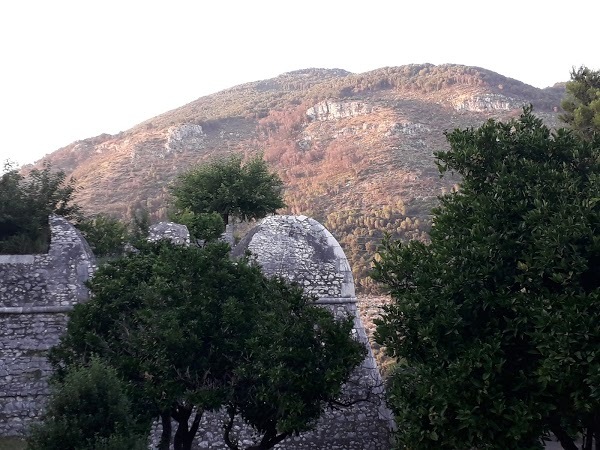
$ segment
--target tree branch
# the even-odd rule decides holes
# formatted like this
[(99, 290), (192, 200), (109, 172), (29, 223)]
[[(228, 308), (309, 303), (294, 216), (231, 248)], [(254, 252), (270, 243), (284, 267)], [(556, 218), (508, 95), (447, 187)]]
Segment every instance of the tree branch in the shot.
[(273, 434), (267, 433), (263, 436), (263, 438), (260, 443), (261, 444), (250, 446), (245, 450), (267, 450), (272, 448), (290, 435), (289, 431), (278, 435), (273, 436)]
[(371, 401), (374, 396), (377, 395), (375, 391), (379, 388), (383, 388), (383, 384), (379, 383), (368, 387), (366, 391), (366, 396), (357, 398), (351, 401), (333, 400), (329, 400), (328, 405), (333, 409), (340, 410), (341, 408), (345, 408), (350, 407), (358, 403)]

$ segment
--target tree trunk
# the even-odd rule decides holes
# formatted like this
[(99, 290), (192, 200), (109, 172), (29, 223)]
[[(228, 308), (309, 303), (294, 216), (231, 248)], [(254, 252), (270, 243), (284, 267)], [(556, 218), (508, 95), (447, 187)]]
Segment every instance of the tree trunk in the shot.
[(583, 449), (586, 450), (593, 450), (593, 431), (592, 427), (588, 427), (584, 435), (583, 445)]
[(172, 416), (177, 422), (177, 429), (174, 438), (174, 450), (184, 450), (184, 438), (188, 432), (188, 421), (192, 411), (192, 407), (178, 404), (173, 408)]
[(565, 431), (560, 425), (559, 419), (555, 418), (550, 420), (550, 429), (559, 441), (564, 450), (579, 450), (576, 445), (574, 441)]
[(593, 424), (593, 429), (594, 449), (596, 450), (600, 450), (600, 417), (599, 413), (594, 415)]
[[(278, 436), (276, 430), (268, 430), (263, 437), (260, 443), (246, 448), (245, 450), (268, 450), (272, 448), (291, 434), (289, 433), (281, 433)], [(229, 421), (225, 424), (223, 437), (226, 444), (231, 450), (240, 450), (236, 443), (232, 442), (230, 434), (233, 425), (236, 412), (235, 408), (229, 406), (228, 411)]]
[(172, 417), (178, 422), (177, 430), (174, 439), (174, 450), (192, 450), (192, 446), (197, 433), (202, 415), (202, 410), (197, 411), (191, 426), (189, 428), (189, 419), (193, 411), (193, 406), (187, 406), (179, 405), (175, 408), (175, 412)]
[(161, 435), (157, 450), (170, 450), (170, 444), (172, 431), (171, 422), (171, 416), (168, 412), (164, 412), (159, 416), (161, 417), (162, 429)]
[(192, 450), (192, 445), (196, 436), (199, 426), (202, 415), (202, 411), (197, 411), (193, 421), (192, 425), (187, 433), (183, 438), (183, 450)]
[(263, 437), (260, 443), (256, 445), (248, 447), (246, 450), (269, 450), (289, 436), (289, 433), (282, 433), (277, 436), (276, 431), (271, 432), (267, 432)]

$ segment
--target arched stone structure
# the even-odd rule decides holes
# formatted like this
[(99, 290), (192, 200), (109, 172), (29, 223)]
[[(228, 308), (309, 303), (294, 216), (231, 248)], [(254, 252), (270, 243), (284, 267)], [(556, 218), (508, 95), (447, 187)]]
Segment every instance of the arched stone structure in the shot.
[(390, 449), (390, 433), (393, 423), (390, 413), (385, 404), (381, 379), (363, 326), (357, 311), (357, 304), (351, 268), (341, 247), (337, 241), (325, 227), (313, 219), (303, 216), (270, 216), (249, 232), (233, 251), (233, 256), (239, 256), (249, 249), (267, 274), (280, 276), (300, 284), (306, 292), (315, 295), (318, 303), (332, 310), (337, 315), (348, 315), (354, 318), (354, 336), (368, 348), (368, 354), (362, 365), (356, 370), (352, 380), (345, 388), (345, 394), (351, 401), (367, 397), (368, 401), (358, 402), (350, 408), (326, 412), (315, 430), (287, 440), (276, 447), (282, 449), (305, 449), (386, 450)]
[[(48, 380), (51, 368), (46, 358), (47, 350), (56, 344), (66, 327), (67, 313), (76, 304), (89, 298), (85, 283), (95, 270), (95, 259), (87, 244), (76, 229), (61, 217), (50, 217), (51, 243), (48, 254), (30, 255), (0, 255), (0, 379), (5, 380), (0, 386), (0, 436), (23, 436), (29, 426), (40, 415), (48, 393)], [(332, 310), (335, 314), (354, 317), (354, 336), (368, 348), (368, 355), (344, 390), (350, 400), (369, 398), (345, 409), (326, 412), (315, 430), (286, 440), (275, 448), (282, 449), (388, 450), (392, 421), (384, 402), (381, 382), (357, 308), (353, 279), (348, 262), (338, 242), (320, 223), (303, 216), (274, 216), (265, 219), (243, 239), (233, 251), (234, 257), (249, 249), (267, 274), (278, 275), (301, 284), (307, 292), (316, 295), (318, 303)], [(204, 414), (197, 448), (216, 450), (228, 449), (222, 441), (222, 418), (217, 414)], [(160, 224), (151, 228), (151, 240), (166, 237), (180, 243), (189, 243), (188, 231), (176, 224)], [(241, 436), (245, 434), (238, 423)]]

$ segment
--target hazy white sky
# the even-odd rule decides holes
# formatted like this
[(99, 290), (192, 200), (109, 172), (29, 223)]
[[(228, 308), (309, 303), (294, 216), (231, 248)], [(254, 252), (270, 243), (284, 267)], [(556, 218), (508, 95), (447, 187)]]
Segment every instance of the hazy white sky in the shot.
[(311, 67), (341, 68), (357, 73), (382, 67), (416, 63), (455, 63), (483, 67), (541, 88), (569, 78), (570, 67), (583, 65), (600, 70), (597, 23), (600, 11), (600, 2), (589, 0), (552, 1), (544, 0), (453, 0), (216, 0), (212, 1), (192, 0), (17, 0), (0, 2), (0, 162), (8, 159), (27, 164), (71, 142), (105, 132), (115, 134), (146, 119), (206, 95), (245, 82), (274, 77), (283, 72)]

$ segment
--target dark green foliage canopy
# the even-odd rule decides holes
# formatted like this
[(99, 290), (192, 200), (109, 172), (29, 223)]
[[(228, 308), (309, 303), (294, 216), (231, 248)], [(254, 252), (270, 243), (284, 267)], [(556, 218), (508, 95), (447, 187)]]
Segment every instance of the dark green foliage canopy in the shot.
[(566, 87), (566, 95), (561, 105), (565, 112), (560, 117), (563, 121), (578, 133), (579, 135), (588, 140), (592, 138), (594, 134), (600, 132), (600, 72), (592, 70), (584, 66), (576, 70), (574, 68), (571, 73), (571, 81), (567, 82)]
[(78, 227), (89, 244), (96, 257), (113, 257), (123, 253), (125, 244), (129, 237), (128, 226), (119, 220), (103, 214), (100, 214), (93, 217), (85, 219), (78, 224)]
[[(245, 260), (233, 261), (229, 259), (229, 247), (222, 243), (210, 244), (203, 248), (177, 246), (164, 242), (142, 246), (139, 253), (111, 262), (100, 268), (90, 284), (93, 300), (75, 307), (66, 334), (52, 353), (52, 360), (59, 369), (87, 360), (92, 354), (99, 354), (130, 383), (132, 399), (137, 410), (146, 411), (152, 416), (172, 417), (179, 423), (175, 439), (175, 448), (187, 449), (192, 444), (202, 413), (225, 406), (232, 415), (239, 415), (264, 436), (256, 449), (268, 449), (287, 436), (311, 427), (329, 402), (335, 400), (353, 368), (364, 358), (364, 347), (351, 338), (352, 319), (335, 321), (330, 312), (317, 306), (298, 286), (289, 285), (278, 279), (265, 278), (258, 267)], [(197, 414), (187, 428), (195, 406)], [(239, 448), (230, 435), (231, 448)]]
[(80, 207), (73, 202), (73, 196), (76, 190), (74, 179), (67, 180), (64, 171), (54, 172), (49, 164), (45, 164), (43, 170), (33, 169), (26, 177), (7, 163), (4, 174), (0, 178), (0, 253), (11, 254), (43, 253), (47, 251), (49, 242), (49, 236), (48, 215), (55, 214), (63, 216), (76, 222), (82, 218)]
[(282, 181), (276, 173), (271, 173), (261, 154), (245, 162), (242, 156), (237, 154), (228, 158), (220, 159), (197, 167), (179, 177), (172, 189), (172, 193), (175, 198), (175, 207), (182, 211), (188, 210), (195, 214), (216, 212), (221, 215), (225, 224), (227, 224), (229, 215), (245, 220), (261, 218), (285, 206), (282, 199)]
[(147, 240), (151, 223), (150, 214), (147, 208), (142, 207), (133, 211), (131, 215), (131, 220), (129, 224), (129, 241), (134, 247), (138, 245), (143, 245)]
[(55, 381), (42, 423), (34, 427), (29, 438), (28, 450), (142, 450), (146, 447), (147, 433), (136, 434), (137, 428), (128, 398), (125, 393), (125, 385), (117, 376), (115, 371), (96, 359), (92, 359), (89, 366), (73, 366), (61, 383)]
[(430, 244), (386, 242), (382, 248), (380, 261), (376, 263), (374, 277), (388, 286), (394, 299), (377, 326), (377, 340), (399, 361), (389, 387), (390, 402), (397, 419), (400, 447), (414, 449), (541, 449), (540, 438), (552, 430), (566, 449), (576, 450), (573, 440), (579, 432), (588, 441), (599, 440), (600, 424), (600, 141), (585, 142), (566, 129), (553, 133), (527, 108), (519, 119), (505, 123), (490, 121), (478, 129), (457, 130), (447, 135), (452, 150), (436, 154), (441, 172), (455, 171), (464, 178), (459, 190), (443, 197), (434, 218)]
[(220, 214), (215, 212), (211, 213), (195, 213), (188, 209), (184, 209), (170, 214), (170, 219), (177, 223), (185, 225), (193, 238), (207, 242), (214, 241), (218, 239), (225, 231), (225, 224)]

